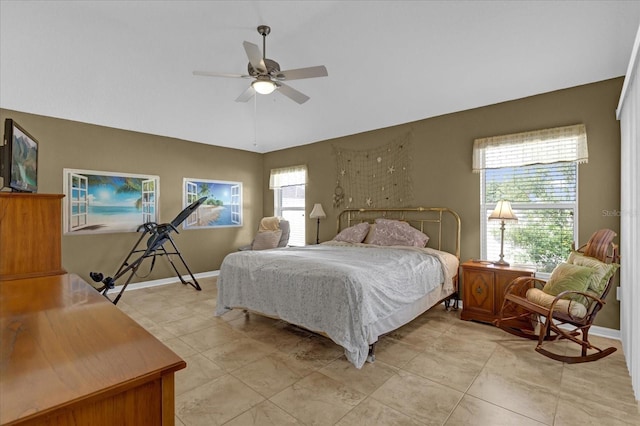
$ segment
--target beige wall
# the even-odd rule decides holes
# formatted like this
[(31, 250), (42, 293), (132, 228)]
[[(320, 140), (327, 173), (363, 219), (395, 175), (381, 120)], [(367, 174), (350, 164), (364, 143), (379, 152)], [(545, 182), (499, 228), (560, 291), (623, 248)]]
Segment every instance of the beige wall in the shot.
[[(160, 176), (160, 222), (170, 222), (182, 209), (182, 183), (184, 177), (243, 182), (244, 226), (212, 229), (179, 230), (179, 234), (172, 235), (193, 273), (218, 270), (225, 255), (250, 242), (262, 213), (263, 182), (262, 178), (263, 155), (244, 151), (217, 147), (175, 139), (0, 109), (0, 119), (13, 118), (39, 142), (39, 193), (63, 193), (63, 168), (156, 175)], [(99, 271), (112, 276), (133, 246), (140, 235), (136, 233), (112, 233), (91, 235), (67, 235), (62, 238), (63, 267), (89, 281), (89, 271)], [(151, 276), (134, 280), (139, 281), (163, 278), (174, 275), (167, 260), (158, 260)], [(148, 271), (149, 261), (140, 268), (140, 276)]]
[[(264, 182), (268, 181), (269, 169), (297, 164), (307, 164), (309, 175), (306, 197), (308, 213), (314, 203), (321, 202), (329, 217), (320, 224), (320, 240), (328, 240), (335, 234), (335, 222), (338, 211), (332, 208), (332, 196), (337, 176), (332, 146), (363, 150), (375, 148), (402, 136), (408, 131), (412, 131), (413, 160), (411, 166), (415, 206), (446, 206), (460, 213), (462, 223), (461, 260), (480, 257), (480, 217), (479, 204), (480, 192), (479, 175), (471, 172), (472, 148), (473, 140), (477, 138), (580, 123), (586, 124), (589, 152), (589, 162), (579, 166), (579, 244), (583, 244), (596, 229), (607, 227), (619, 233), (619, 216), (606, 214), (602, 211), (620, 211), (620, 139), (619, 124), (615, 118), (615, 112), (623, 81), (622, 77), (605, 81), (470, 110), (270, 153), (264, 155)], [(615, 290), (608, 299), (608, 304), (597, 318), (597, 325), (619, 329), (619, 303), (615, 299)], [(263, 200), (265, 215), (273, 213), (273, 193), (265, 187)], [(313, 242), (315, 235), (315, 221), (308, 220), (307, 225), (307, 242)], [(464, 96), (453, 92), (451, 96)]]

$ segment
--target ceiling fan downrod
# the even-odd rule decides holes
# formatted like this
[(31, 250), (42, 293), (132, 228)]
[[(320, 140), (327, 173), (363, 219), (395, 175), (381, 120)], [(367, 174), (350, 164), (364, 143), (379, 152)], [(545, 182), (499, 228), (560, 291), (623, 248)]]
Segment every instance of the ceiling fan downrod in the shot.
[(270, 27), (266, 25), (261, 25), (257, 27), (257, 31), (262, 35), (263, 39), (263, 60), (266, 59), (266, 37), (270, 32)]

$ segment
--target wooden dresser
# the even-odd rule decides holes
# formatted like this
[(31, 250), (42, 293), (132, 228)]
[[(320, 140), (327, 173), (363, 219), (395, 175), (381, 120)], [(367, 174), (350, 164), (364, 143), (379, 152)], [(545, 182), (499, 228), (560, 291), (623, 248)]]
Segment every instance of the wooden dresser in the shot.
[(0, 282), (0, 324), (1, 328), (0, 373), (0, 425), (136, 425), (174, 425), (174, 372), (187, 366), (182, 359), (76, 275), (64, 274)]
[(60, 194), (39, 194), (0, 192), (0, 281), (42, 276), (64, 274), (61, 257), (61, 211), (61, 201), (64, 195)]
[(462, 267), (463, 289), (462, 293), (463, 309), (461, 313), (461, 320), (474, 320), (491, 323), (498, 318), (503, 302), (504, 289), (513, 279), (523, 276), (534, 276), (535, 269), (526, 267), (498, 266), (489, 262), (471, 261), (463, 262)]

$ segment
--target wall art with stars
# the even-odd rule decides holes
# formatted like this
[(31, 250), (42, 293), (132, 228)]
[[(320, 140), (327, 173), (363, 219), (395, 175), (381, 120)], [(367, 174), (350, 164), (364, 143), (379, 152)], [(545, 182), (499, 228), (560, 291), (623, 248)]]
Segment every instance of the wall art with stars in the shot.
[(410, 175), (411, 145), (411, 131), (380, 147), (368, 150), (352, 150), (334, 146), (333, 149), (337, 164), (337, 172), (336, 185), (333, 197), (333, 207), (338, 209), (351, 208), (376, 208), (407, 207), (411, 205), (413, 197)]

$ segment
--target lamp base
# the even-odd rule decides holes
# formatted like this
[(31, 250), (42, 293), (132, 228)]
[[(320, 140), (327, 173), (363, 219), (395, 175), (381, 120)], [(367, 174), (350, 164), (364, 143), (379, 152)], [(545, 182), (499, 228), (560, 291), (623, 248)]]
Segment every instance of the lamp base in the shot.
[(502, 259), (501, 260), (492, 262), (494, 265), (501, 266), (510, 266), (510, 264), (506, 261)]

